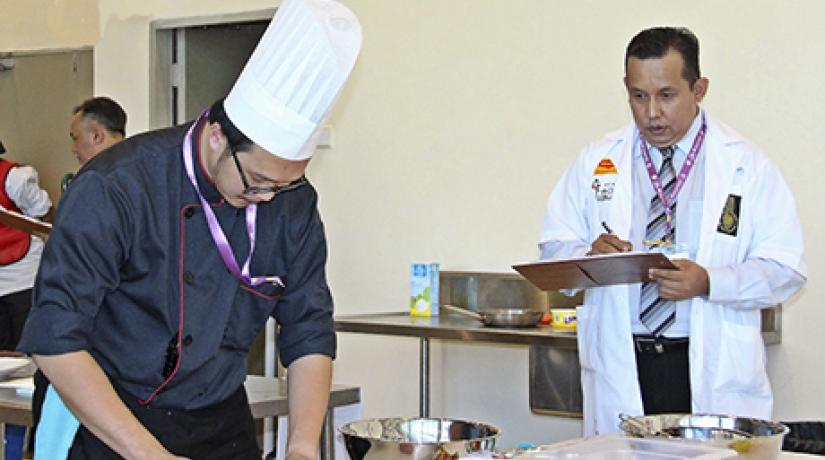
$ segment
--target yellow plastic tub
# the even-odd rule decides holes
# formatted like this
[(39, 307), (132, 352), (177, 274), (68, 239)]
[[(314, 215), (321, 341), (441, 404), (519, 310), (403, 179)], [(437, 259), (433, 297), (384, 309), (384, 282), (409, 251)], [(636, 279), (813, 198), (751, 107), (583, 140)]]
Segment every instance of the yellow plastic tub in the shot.
[(576, 312), (575, 308), (552, 308), (551, 311), (552, 316), (551, 327), (561, 330), (576, 330)]

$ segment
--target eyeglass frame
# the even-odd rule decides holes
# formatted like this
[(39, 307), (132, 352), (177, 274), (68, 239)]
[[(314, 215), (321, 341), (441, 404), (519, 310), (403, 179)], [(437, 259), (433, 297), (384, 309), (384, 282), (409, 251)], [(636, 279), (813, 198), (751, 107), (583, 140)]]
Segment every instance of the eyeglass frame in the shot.
[(250, 186), (238, 158), (236, 149), (230, 147), (230, 151), (244, 187), (242, 194), (247, 195), (262, 195), (272, 193), (273, 196), (278, 194), (296, 189), (307, 184), (308, 182), (307, 177), (303, 175), (299, 178), (285, 185), (275, 185), (268, 187)]

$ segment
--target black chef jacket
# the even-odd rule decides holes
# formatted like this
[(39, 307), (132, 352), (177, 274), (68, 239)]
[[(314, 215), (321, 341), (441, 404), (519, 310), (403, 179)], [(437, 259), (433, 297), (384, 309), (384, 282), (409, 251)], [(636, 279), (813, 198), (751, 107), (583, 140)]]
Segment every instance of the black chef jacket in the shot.
[[(285, 365), (307, 354), (323, 354), (334, 358), (336, 348), (332, 301), (325, 276), (326, 242), (314, 188), (308, 185), (276, 196), (272, 201), (258, 205), (256, 244), (251, 264), (252, 276), (281, 276), (285, 289), (271, 283), (251, 288), (230, 275), (211, 237), (201, 205), (183, 167), (181, 150), (188, 125), (138, 135), (123, 141), (86, 164), (63, 195), (52, 232), (46, 246), (35, 286), (34, 302), (18, 350), (47, 356), (83, 350), (89, 351), (114, 383), (139, 399), (146, 399), (165, 379), (169, 371), (168, 354), (182, 320), (182, 351), (179, 367), (168, 384), (149, 404), (159, 407), (188, 410), (206, 407), (225, 400), (245, 382), (245, 353), (271, 315), (280, 323), (279, 355)], [(195, 150), (195, 167), (199, 187), (214, 211), (234, 251), (238, 265), (242, 266), (249, 249), (244, 210), (226, 205), (207, 176)]]

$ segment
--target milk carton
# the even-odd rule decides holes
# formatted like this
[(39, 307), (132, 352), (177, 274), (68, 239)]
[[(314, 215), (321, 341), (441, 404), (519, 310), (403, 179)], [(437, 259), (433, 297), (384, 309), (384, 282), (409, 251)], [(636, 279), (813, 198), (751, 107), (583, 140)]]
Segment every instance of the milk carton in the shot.
[(439, 311), (439, 264), (434, 263), (430, 264), (411, 264), (411, 290), (410, 313), (413, 316), (437, 316)]

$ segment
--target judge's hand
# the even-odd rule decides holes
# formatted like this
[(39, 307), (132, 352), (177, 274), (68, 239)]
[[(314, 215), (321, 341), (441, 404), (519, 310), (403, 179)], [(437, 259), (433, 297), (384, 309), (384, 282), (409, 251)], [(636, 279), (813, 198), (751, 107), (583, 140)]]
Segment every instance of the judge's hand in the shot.
[(603, 233), (591, 244), (591, 249), (589, 254), (601, 254), (621, 252), (627, 252), (632, 250), (632, 244), (628, 241), (622, 240), (612, 233)]
[(672, 261), (677, 268), (676, 270), (670, 269), (649, 269), (649, 275), (651, 279), (659, 284), (659, 297), (671, 300), (683, 300), (695, 297), (708, 295), (709, 291), (709, 279), (707, 271), (701, 266), (690, 260), (686, 259), (677, 259)]

